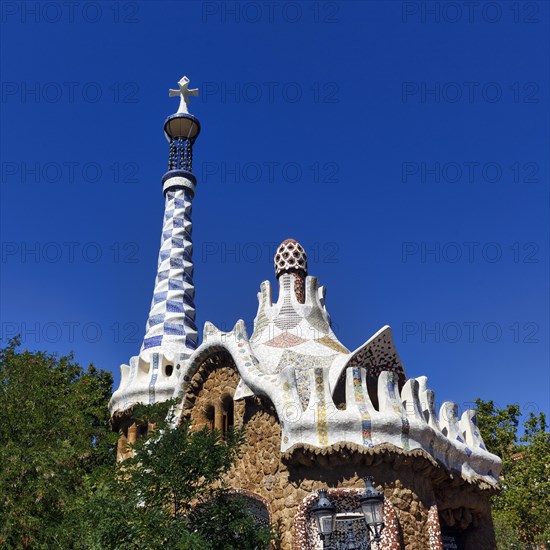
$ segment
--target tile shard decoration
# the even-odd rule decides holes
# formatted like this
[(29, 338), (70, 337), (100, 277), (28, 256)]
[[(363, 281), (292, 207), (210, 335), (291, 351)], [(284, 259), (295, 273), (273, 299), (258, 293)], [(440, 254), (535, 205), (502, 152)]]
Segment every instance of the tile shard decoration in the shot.
[(283, 348), (288, 348), (296, 346), (308, 341), (300, 337), (292, 334), (288, 332), (284, 332), (278, 336), (266, 342), (265, 341), (265, 345), (274, 347)]

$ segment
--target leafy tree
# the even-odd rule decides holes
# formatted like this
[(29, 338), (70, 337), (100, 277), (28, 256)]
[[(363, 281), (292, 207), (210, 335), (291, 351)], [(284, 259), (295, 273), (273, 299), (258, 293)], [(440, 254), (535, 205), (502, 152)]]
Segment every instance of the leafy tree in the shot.
[[(517, 432), (521, 413), (518, 405), (508, 405), (503, 409), (498, 409), (492, 400), (486, 402), (480, 399), (476, 400), (477, 415), (482, 436), (487, 447), (491, 452), (501, 457), (507, 457), (516, 452), (517, 444)], [(507, 463), (502, 466), (507, 466)]]
[(186, 423), (173, 428), (166, 418), (171, 402), (136, 407), (132, 414), (138, 422), (155, 421), (158, 428), (147, 438), (138, 440), (133, 447), (134, 456), (122, 463), (116, 464), (116, 435), (110, 430), (108, 406), (112, 390), (112, 375), (91, 365), (85, 370), (76, 363), (72, 355), (62, 356), (40, 352), (18, 351), (19, 339), (13, 339), (0, 353), (0, 548), (74, 549), (79, 550), (177, 548), (193, 550), (212, 550), (265, 548), (271, 538), (270, 530), (257, 528), (244, 502), (231, 495), (221, 486), (220, 479), (230, 468), (244, 441), (243, 429), (229, 432), (223, 439), (218, 431), (192, 431)]
[(86, 371), (76, 364), (72, 355), (60, 357), (42, 352), (16, 351), (20, 341), (14, 338), (0, 352), (0, 537), (0, 546), (8, 548), (48, 548), (69, 546), (64, 534), (69, 531), (59, 527), (68, 521), (75, 499), (82, 491), (85, 478), (93, 471), (107, 464), (114, 465), (113, 445), (115, 440), (109, 428), (107, 404), (112, 390), (112, 374), (97, 369), (91, 364)]
[(166, 409), (173, 401), (151, 406), (138, 406), (133, 412), (133, 416), (142, 422), (155, 421), (156, 429), (148, 438), (140, 439), (132, 446), (133, 456), (118, 465), (116, 475), (96, 487), (91, 498), (85, 503), (82, 517), (86, 519), (81, 532), (88, 533), (85, 548), (180, 548), (203, 550), (247, 549), (266, 548), (272, 538), (271, 530), (258, 528), (243, 501), (220, 486), (220, 479), (230, 468), (244, 441), (244, 429), (231, 430), (223, 438), (217, 430), (192, 431), (187, 423), (172, 427), (170, 415), (166, 416)]
[(477, 399), (477, 405), (480, 431), (489, 451), (499, 455), (503, 461), (503, 469), (501, 477), (502, 492), (493, 498), (493, 515), (499, 548), (527, 548), (531, 545), (550, 545), (550, 436), (544, 413), (536, 415), (531, 413), (525, 422), (523, 436), (518, 437), (518, 420), (521, 412), (517, 405), (508, 405), (506, 409), (497, 409), (492, 401), (485, 402)]

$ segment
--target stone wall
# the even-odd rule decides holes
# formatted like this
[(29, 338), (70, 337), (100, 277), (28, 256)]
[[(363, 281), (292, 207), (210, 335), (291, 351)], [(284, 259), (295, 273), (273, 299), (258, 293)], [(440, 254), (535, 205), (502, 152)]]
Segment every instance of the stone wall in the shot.
[(133, 444), (139, 439), (148, 435), (154, 430), (155, 425), (150, 422), (146, 424), (136, 422), (131, 418), (132, 408), (123, 415), (119, 415), (111, 419), (111, 424), (114, 430), (118, 432), (117, 451), (117, 461), (122, 461), (130, 457), (132, 453), (129, 446)]
[[(280, 534), (280, 548), (287, 550), (302, 548), (295, 536), (295, 517), (304, 499), (321, 488), (364, 488), (362, 476), (372, 475), (379, 490), (383, 488), (385, 497), (395, 508), (398, 524), (399, 547), (409, 550), (441, 549), (438, 518), (443, 526), (458, 528), (465, 534), (465, 550), (493, 550), (495, 546), (488, 499), (491, 490), (488, 485), (468, 483), (458, 475), (452, 476), (421, 450), (407, 452), (390, 445), (381, 445), (371, 449), (359, 448), (352, 445), (336, 445), (332, 449), (302, 448), (281, 455), (281, 431), (274, 407), (264, 399), (249, 397), (234, 404), (234, 423), (246, 425), (246, 443), (240, 456), (227, 476), (228, 485), (259, 497), (268, 504), (272, 523)], [(190, 382), (186, 396), (187, 409), (183, 416), (190, 419), (192, 427), (197, 428), (207, 425), (223, 428), (223, 416), (227, 396), (233, 396), (240, 377), (228, 356), (211, 359), (197, 371)]]
[[(189, 419), (193, 428), (199, 429), (207, 425), (214, 427), (223, 432), (225, 424), (224, 416), (230, 413), (229, 407), (233, 407), (234, 422), (238, 424), (242, 423), (244, 408), (244, 402), (233, 402), (233, 396), (239, 380), (239, 376), (236, 370), (230, 363), (226, 366), (220, 366), (215, 359), (202, 365), (197, 371), (190, 382), (186, 396), (187, 409), (183, 412), (183, 418)], [(225, 356), (217, 359), (228, 360)]]

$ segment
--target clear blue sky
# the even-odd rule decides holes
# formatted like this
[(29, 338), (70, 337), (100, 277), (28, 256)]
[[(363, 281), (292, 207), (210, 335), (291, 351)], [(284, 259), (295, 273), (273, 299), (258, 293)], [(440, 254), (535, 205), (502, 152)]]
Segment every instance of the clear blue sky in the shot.
[(434, 3), (430, 2), (75, 2), (3, 2), (1, 6), (1, 241), (1, 338), (21, 331), (27, 348), (74, 353), (79, 361), (113, 371), (117, 385), (119, 365), (138, 353), (153, 290), (163, 210), (161, 178), (166, 169), (168, 149), (162, 130), (164, 118), (178, 108), (167, 92), (185, 73), (202, 92), (190, 105), (203, 127), (195, 148), (194, 167), (199, 182), (193, 210), (197, 320), (200, 330), (207, 319), (227, 330), (241, 317), (250, 325), (255, 315), (260, 281), (273, 280), (272, 249), (287, 236), (297, 238), (308, 250), (311, 270), (327, 288), (327, 305), (339, 337), (350, 349), (358, 346), (386, 323), (390, 325), (408, 376), (427, 375), (439, 401), (454, 399), (461, 407), (479, 397), (503, 404), (517, 402), (526, 410), (548, 410), (549, 402), (549, 229), (549, 2)]

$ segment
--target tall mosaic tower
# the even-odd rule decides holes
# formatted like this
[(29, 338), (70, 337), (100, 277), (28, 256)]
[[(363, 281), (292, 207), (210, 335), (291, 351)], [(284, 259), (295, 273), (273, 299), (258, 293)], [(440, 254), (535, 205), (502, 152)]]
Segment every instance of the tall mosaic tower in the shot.
[(165, 207), (157, 271), (153, 295), (145, 333), (139, 356), (131, 358), (130, 365), (121, 365), (121, 385), (111, 399), (111, 406), (123, 410), (137, 402), (148, 403), (170, 398), (177, 384), (177, 375), (181, 365), (197, 347), (198, 336), (195, 319), (192, 249), (192, 227), (191, 214), (196, 185), (196, 179), (192, 172), (193, 145), (200, 132), (200, 121), (188, 111), (189, 97), (198, 95), (198, 89), (189, 89), (189, 80), (185, 75), (178, 83), (178, 89), (169, 89), (169, 95), (181, 98), (178, 111), (167, 118), (164, 124), (164, 133), (169, 143), (168, 169), (162, 178)]

